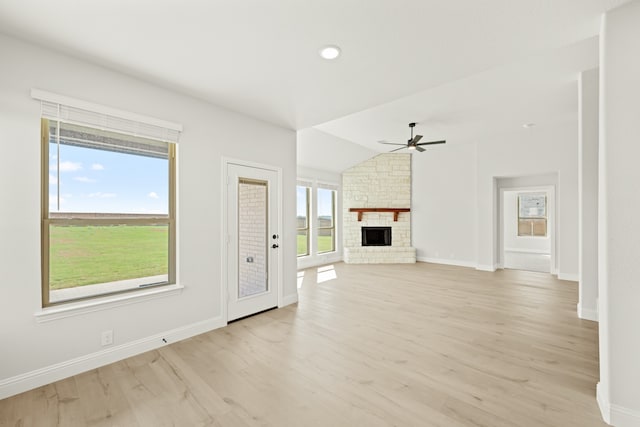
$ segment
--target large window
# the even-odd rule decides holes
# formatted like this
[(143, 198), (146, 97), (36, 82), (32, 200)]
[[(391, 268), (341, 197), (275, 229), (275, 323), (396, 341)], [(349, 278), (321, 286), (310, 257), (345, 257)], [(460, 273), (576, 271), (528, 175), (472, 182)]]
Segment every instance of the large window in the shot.
[(297, 256), (306, 256), (310, 254), (310, 196), (310, 188), (304, 185), (297, 185)]
[(518, 236), (528, 236), (545, 237), (547, 234), (547, 202), (545, 193), (522, 193), (518, 195)]
[(317, 254), (336, 251), (335, 238), (336, 190), (318, 187), (317, 192)]
[(154, 286), (175, 283), (175, 144), (160, 140), (107, 130), (75, 122), (42, 118), (42, 300), (44, 306)]

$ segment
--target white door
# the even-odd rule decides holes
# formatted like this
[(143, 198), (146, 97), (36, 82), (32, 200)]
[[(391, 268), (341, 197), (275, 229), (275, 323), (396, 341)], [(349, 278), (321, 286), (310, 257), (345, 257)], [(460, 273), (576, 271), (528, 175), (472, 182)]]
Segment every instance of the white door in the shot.
[(227, 258), (227, 281), (228, 301), (227, 320), (230, 321), (278, 306), (278, 270), (279, 242), (278, 217), (278, 172), (271, 170), (228, 163), (227, 168), (228, 183), (227, 190), (227, 229), (228, 235)]

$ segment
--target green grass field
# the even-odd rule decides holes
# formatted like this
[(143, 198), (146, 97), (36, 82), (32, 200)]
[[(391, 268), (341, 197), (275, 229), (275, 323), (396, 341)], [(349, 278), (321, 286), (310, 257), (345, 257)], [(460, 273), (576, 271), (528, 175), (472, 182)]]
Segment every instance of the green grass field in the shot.
[(165, 274), (168, 272), (168, 226), (89, 226), (85, 227), (65, 226), (55, 226), (51, 228), (50, 253), (50, 289), (61, 289), (71, 287)]
[[(331, 236), (318, 236), (318, 253), (331, 251), (332, 241)], [(306, 236), (302, 235), (297, 235), (297, 254), (300, 255), (304, 254), (307, 252), (306, 248), (307, 244), (306, 240)]]
[[(60, 289), (164, 274), (168, 274), (168, 226), (124, 226), (89, 226), (85, 227), (69, 226), (51, 226), (50, 251), (50, 289)], [(318, 236), (318, 252), (330, 252), (332, 243), (331, 236)], [(299, 235), (297, 239), (298, 255), (306, 252), (306, 237)]]

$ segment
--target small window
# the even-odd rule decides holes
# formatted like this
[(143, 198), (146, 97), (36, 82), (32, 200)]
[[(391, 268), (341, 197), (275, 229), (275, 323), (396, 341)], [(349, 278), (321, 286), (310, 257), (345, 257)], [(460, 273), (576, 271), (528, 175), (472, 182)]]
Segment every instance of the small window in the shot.
[(310, 214), (310, 188), (308, 187), (299, 185), (297, 188), (297, 256), (306, 256), (310, 254), (309, 250), (310, 248), (310, 220), (309, 222)]
[(318, 218), (317, 219), (318, 228), (317, 245), (317, 254), (336, 251), (335, 238), (336, 191), (325, 188), (318, 188), (317, 193)]
[(518, 236), (524, 236), (547, 237), (547, 199), (545, 193), (522, 193), (518, 195)]
[(175, 283), (175, 144), (58, 120), (42, 119), (42, 266), (43, 306), (140, 289), (145, 287)]

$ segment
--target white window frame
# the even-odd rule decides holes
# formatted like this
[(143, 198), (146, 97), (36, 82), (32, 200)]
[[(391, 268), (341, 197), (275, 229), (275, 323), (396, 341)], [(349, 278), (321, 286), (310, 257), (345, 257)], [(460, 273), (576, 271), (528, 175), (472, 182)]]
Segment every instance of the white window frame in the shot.
[[(518, 211), (516, 229), (518, 237), (533, 238), (547, 238), (549, 233), (548, 228), (549, 224), (548, 217), (548, 198), (546, 193), (525, 193), (517, 193), (517, 213)], [(521, 216), (521, 200), (522, 196), (525, 196), (533, 194), (544, 198), (544, 215), (531, 215)], [(534, 221), (544, 221), (544, 230), (546, 232), (542, 235), (538, 235), (534, 234)], [(530, 221), (530, 231), (526, 234), (521, 234), (520, 229), (520, 221)]]
[[(303, 254), (297, 254), (297, 257), (300, 258), (310, 256), (312, 252), (311, 238), (312, 232), (311, 204), (312, 190), (312, 184), (308, 182), (304, 181), (298, 181), (296, 188), (296, 198), (297, 196), (297, 188), (300, 187), (305, 188), (306, 196), (306, 228), (297, 228), (296, 233), (296, 239), (300, 231), (306, 231), (306, 245), (307, 251)], [(296, 216), (296, 222), (297, 220), (297, 214)]]

